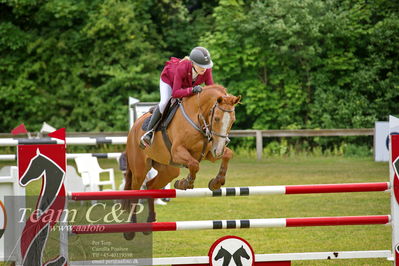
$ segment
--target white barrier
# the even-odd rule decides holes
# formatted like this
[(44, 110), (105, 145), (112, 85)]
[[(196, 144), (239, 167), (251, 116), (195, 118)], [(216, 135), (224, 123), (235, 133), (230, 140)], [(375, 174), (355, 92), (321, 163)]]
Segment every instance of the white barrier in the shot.
[[(127, 140), (127, 136), (125, 137), (66, 137), (66, 145), (89, 145), (110, 144), (120, 144), (125, 145)], [(15, 146), (23, 144), (63, 144), (64, 142), (58, 139), (52, 138), (30, 139), (8, 138), (0, 138), (0, 146)]]
[[(4, 209), (0, 206), (1, 216), (5, 218), (5, 222), (4, 235), (0, 236), (0, 261), (21, 261), (20, 253), (11, 251), (19, 245), (19, 237), (22, 233), (22, 229), (18, 223), (11, 222), (18, 220), (19, 214), (19, 209), (25, 207), (24, 202), (21, 198), (25, 196), (25, 188), (20, 186), (18, 182), (18, 168), (15, 166), (5, 166), (0, 171), (0, 201), (3, 205)], [(12, 257), (7, 257), (6, 254), (12, 254)]]

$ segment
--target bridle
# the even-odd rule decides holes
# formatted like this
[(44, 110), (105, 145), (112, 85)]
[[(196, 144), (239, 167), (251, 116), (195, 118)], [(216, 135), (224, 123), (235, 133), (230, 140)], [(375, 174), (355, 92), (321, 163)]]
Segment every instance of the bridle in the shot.
[[(215, 113), (216, 108), (220, 110), (225, 113), (231, 113), (235, 112), (234, 107), (232, 110), (228, 110), (221, 107), (217, 101), (215, 103), (210, 110), (208, 117), (210, 117), (209, 123), (207, 123), (205, 118), (202, 113), (201, 106), (200, 108), (199, 102), (200, 92), (198, 95), (198, 103), (197, 101), (199, 111), (197, 115), (198, 120), (200, 121), (200, 125), (198, 125), (189, 117), (184, 108), (182, 101), (179, 99), (178, 103), (181, 111), (184, 117), (191, 125), (195, 129), (203, 135), (206, 140), (203, 147), (201, 159), (205, 156), (205, 150), (209, 142), (213, 141), (213, 137), (216, 136), (226, 139), (226, 147), (230, 141), (228, 134), (224, 135), (220, 133), (213, 130), (213, 125)], [(202, 127), (201, 125), (202, 122)]]
[[(223, 112), (231, 113), (235, 111), (234, 108), (232, 110), (228, 110), (223, 108), (216, 102), (213, 106), (210, 111), (210, 120), (208, 125), (206, 122), (206, 120), (202, 114), (202, 112), (200, 111), (198, 115), (198, 119), (203, 122), (203, 131), (205, 131), (208, 141), (212, 141), (214, 135), (223, 138), (228, 139), (228, 134), (224, 135), (223, 135), (220, 133), (213, 131), (212, 127), (213, 127), (214, 116), (215, 114), (215, 109), (217, 108)], [(199, 106), (199, 110), (201, 110), (201, 109)]]

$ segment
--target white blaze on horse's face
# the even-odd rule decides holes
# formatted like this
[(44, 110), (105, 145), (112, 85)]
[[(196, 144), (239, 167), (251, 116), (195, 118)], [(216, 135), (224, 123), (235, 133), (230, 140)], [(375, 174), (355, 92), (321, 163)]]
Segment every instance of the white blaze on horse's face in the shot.
[[(212, 147), (212, 152), (213, 156), (217, 158), (222, 156), (223, 155), (226, 142), (226, 138), (222, 137), (214, 136), (214, 139)], [(231, 126), (231, 113), (225, 112), (222, 115), (222, 119), (220, 119), (220, 130), (218, 130), (218, 134), (226, 136)]]
[(235, 114), (234, 107), (240, 100), (242, 96), (225, 96), (217, 98), (217, 103), (213, 106), (211, 121), (212, 145), (211, 152), (214, 158), (218, 158), (222, 157), (224, 153), (229, 133), (232, 126), (235, 121)]
[(223, 104), (224, 98), (220, 97), (217, 104), (214, 106), (211, 124), (212, 136), (213, 138), (211, 151), (212, 155), (216, 158), (220, 158), (224, 153), (225, 148), (227, 139), (232, 125), (235, 120), (234, 108), (231, 103), (229, 104)]

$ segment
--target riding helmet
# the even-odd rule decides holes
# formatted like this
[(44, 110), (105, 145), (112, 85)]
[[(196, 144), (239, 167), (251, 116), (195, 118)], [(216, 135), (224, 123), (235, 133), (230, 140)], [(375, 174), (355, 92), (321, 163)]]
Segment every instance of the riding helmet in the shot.
[(195, 47), (191, 52), (189, 57), (192, 62), (201, 67), (207, 69), (212, 68), (213, 64), (209, 51), (206, 48), (202, 47)]

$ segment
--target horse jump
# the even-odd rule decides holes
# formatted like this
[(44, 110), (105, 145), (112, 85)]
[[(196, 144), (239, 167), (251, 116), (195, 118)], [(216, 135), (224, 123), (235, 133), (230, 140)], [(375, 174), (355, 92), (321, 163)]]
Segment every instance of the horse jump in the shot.
[[(310, 189), (309, 185), (299, 186), (275, 186), (278, 187), (284, 187), (285, 192), (276, 194), (326, 193), (333, 193), (331, 192), (326, 192), (326, 186), (337, 186), (333, 189), (342, 190), (337, 192), (359, 192), (364, 190), (371, 191), (385, 191), (390, 188), (391, 192), (392, 208), (392, 215), (364, 216), (319, 217), (303, 218), (290, 218), (239, 220), (201, 221), (183, 222), (130, 224), (97, 225), (112, 233), (115, 230), (134, 230), (141, 231), (144, 229), (137, 227), (154, 228), (158, 230), (147, 230), (150, 231), (181, 230), (219, 229), (228, 228), (275, 227), (323, 226), (338, 225), (392, 224), (393, 230), (393, 245), (392, 250), (337, 252), (331, 253), (327, 252), (282, 254), (280, 257), (284, 257), (294, 259), (320, 259), (333, 258), (343, 254), (342, 258), (386, 258), (392, 260), (396, 260), (396, 265), (398, 265), (398, 233), (399, 227), (398, 220), (399, 176), (398, 172), (399, 164), (399, 135), (392, 135), (390, 148), (391, 152), (390, 173), (390, 183), (364, 183), (365, 185), (344, 184), (316, 185), (321, 186), (316, 189)], [(269, 258), (269, 261), (276, 259), (279, 254), (264, 254), (262, 255), (257, 255), (257, 258)], [(165, 261), (170, 261), (174, 264), (179, 264), (175, 258), (155, 259), (155, 261), (166, 265)], [(239, 188), (234, 188), (234, 195), (241, 194), (241, 191), (250, 191)], [(75, 233), (82, 231), (85, 226), (79, 226), (71, 227), (75, 229)], [(399, 119), (396, 119), (395, 126), (399, 128)], [(204, 259), (194, 259), (197, 263)], [(233, 190), (231, 187), (229, 191), (231, 195)], [(225, 188), (225, 195), (228, 196), (227, 190)], [(291, 189), (291, 193), (285, 193)], [(185, 262), (190, 261), (185, 258)]]
[[(224, 188), (214, 191), (203, 189), (194, 189), (190, 191), (168, 190), (164, 191), (154, 190), (142, 192), (136, 191), (125, 191), (121, 193), (104, 192), (91, 194), (81, 193), (68, 195), (73, 199), (87, 200), (97, 198), (115, 199), (122, 197), (126, 198), (135, 197), (154, 198), (167, 196), (171, 197), (202, 197), (225, 196), (246, 196), (260, 194), (295, 194), (318, 193), (391, 191), (392, 201), (392, 215), (341, 217), (321, 217), (266, 219), (240, 220), (201, 221), (160, 223), (127, 224), (119, 225), (104, 225), (103, 230), (110, 232), (123, 232), (127, 230), (140, 231), (144, 230), (149, 231), (197, 230), (208, 229), (270, 227), (290, 227), (313, 226), (350, 225), (381, 224), (392, 224), (393, 230), (393, 243), (392, 250), (362, 251), (326, 252), (280, 254), (261, 254), (256, 256), (258, 261), (273, 261), (317, 259), (352, 258), (386, 258), (390, 260), (396, 260), (398, 266), (397, 234), (399, 226), (397, 219), (398, 211), (398, 202), (395, 195), (399, 184), (397, 180), (399, 176), (392, 166), (393, 160), (398, 161), (399, 155), (399, 136), (392, 136), (391, 147), (390, 183), (383, 182), (377, 183), (337, 184), (286, 186), (253, 187), (241, 188)], [(207, 263), (207, 257), (190, 257), (186, 258), (160, 258), (154, 260), (154, 264), (195, 264), (200, 262)], [(83, 234), (88, 227), (73, 227), (72, 232), (78, 234)]]

